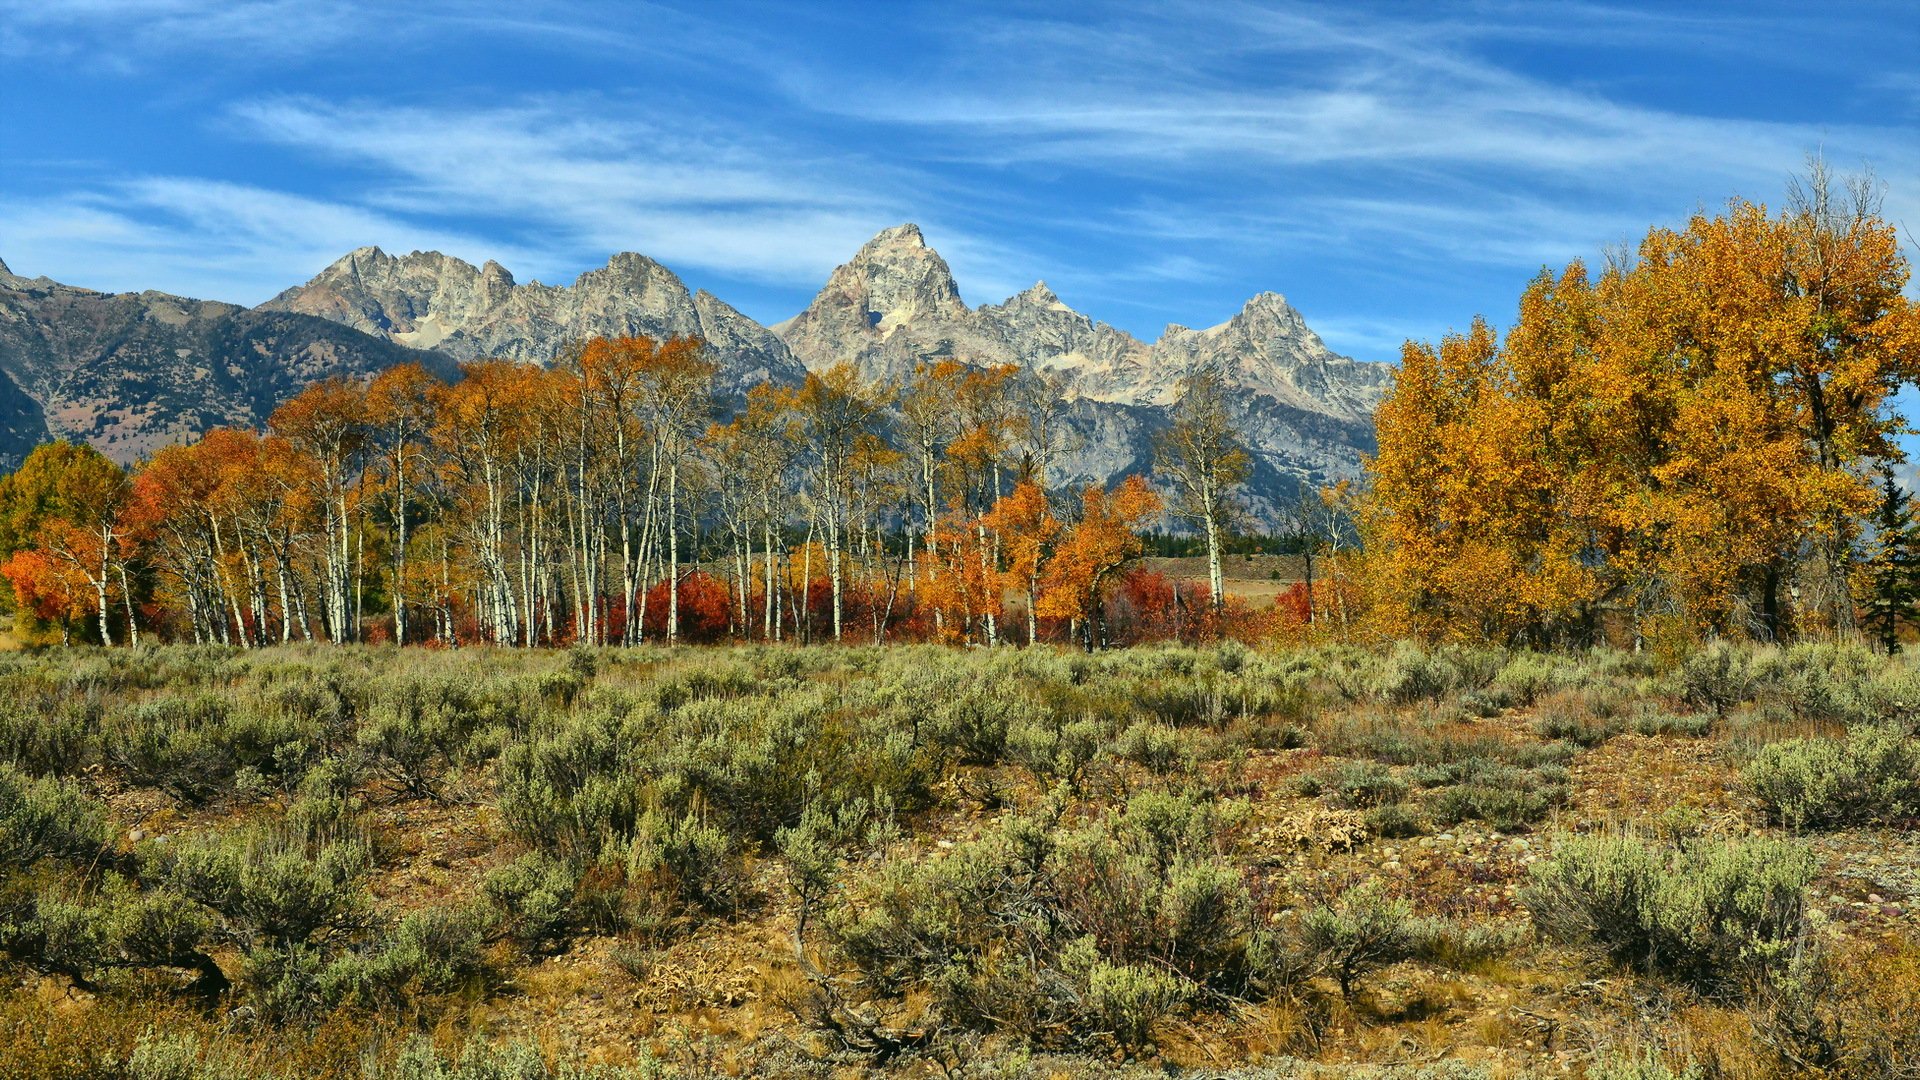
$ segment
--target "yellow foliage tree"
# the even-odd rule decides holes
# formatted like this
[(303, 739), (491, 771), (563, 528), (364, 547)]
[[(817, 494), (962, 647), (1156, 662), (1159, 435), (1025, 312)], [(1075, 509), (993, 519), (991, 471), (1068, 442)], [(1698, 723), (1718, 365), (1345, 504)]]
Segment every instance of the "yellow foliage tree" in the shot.
[(1581, 264), (1535, 278), (1521, 298), (1518, 321), (1502, 343), (1484, 321), (1434, 347), (1409, 341), (1394, 385), (1377, 415), (1379, 453), (1368, 465), (1373, 488), (1364, 511), (1376, 612), (1393, 632), (1515, 641), (1593, 640), (1613, 621), (1638, 629), (1655, 619), (1674, 619), (1695, 632), (1776, 637), (1798, 628), (1851, 626), (1853, 604), (1845, 589), (1853, 539), (1874, 504), (1869, 465), (1899, 457), (1891, 438), (1904, 423), (1886, 407), (1895, 388), (1920, 374), (1920, 316), (1901, 293), (1909, 272), (1893, 231), (1862, 198), (1839, 211), (1818, 172), (1811, 193), (1780, 214), (1739, 201), (1718, 217), (1696, 216), (1684, 230), (1653, 229), (1632, 261), (1592, 278)]

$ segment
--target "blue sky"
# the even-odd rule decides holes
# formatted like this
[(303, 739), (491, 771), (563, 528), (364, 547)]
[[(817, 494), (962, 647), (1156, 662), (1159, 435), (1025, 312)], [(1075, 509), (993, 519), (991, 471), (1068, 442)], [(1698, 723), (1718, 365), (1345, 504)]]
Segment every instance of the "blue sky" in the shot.
[(498, 259), (523, 280), (568, 281), (617, 250), (644, 251), (768, 323), (789, 316), (874, 231), (913, 219), (949, 260), (969, 303), (995, 302), (1043, 277), (1075, 308), (1151, 339), (1169, 322), (1208, 326), (1263, 289), (1284, 292), (1337, 350), (1387, 360), (1405, 336), (1431, 338), (1481, 312), (1505, 322), (1527, 277), (1740, 195), (1773, 202), (1813, 150), (1844, 170), (1869, 164), (1887, 184), (1886, 213), (1920, 234), (1920, 15), (1904, 4), (1681, 6), (1208, 3), (1106, 4), (365, 4), (344, 0), (0, 0), (0, 255), (17, 271), (105, 289), (150, 288), (256, 304), (360, 244)]

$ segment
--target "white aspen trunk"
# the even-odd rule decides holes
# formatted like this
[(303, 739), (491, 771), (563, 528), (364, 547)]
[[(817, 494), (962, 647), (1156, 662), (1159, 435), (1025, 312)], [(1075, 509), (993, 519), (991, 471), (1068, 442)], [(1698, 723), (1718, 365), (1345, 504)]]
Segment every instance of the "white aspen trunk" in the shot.
[(834, 641), (839, 642), (842, 637), (842, 568), (839, 511), (836, 503), (830, 501), (827, 511), (828, 537), (828, 550), (827, 554), (832, 604), (832, 625)]
[(779, 606), (777, 580), (778, 558), (774, 549), (772, 513), (770, 507), (771, 497), (764, 489), (762, 495), (763, 517), (763, 549), (766, 560), (765, 576), (766, 582), (766, 596), (764, 602), (764, 638), (775, 641), (780, 640)]
[[(976, 538), (980, 548), (979, 557), (983, 576), (982, 583), (983, 590), (994, 590), (995, 569), (992, 564), (987, 532), (984, 524), (976, 524)], [(997, 624), (992, 608), (996, 598), (989, 592), (982, 596), (983, 628), (987, 645), (991, 647), (997, 645)]]
[(110, 528), (102, 530), (102, 551), (99, 575), (93, 582), (97, 595), (99, 629), (103, 646), (110, 647), (114, 644), (109, 630), (110, 609), (108, 589), (110, 580), (109, 571), (112, 532)]
[(669, 558), (668, 570), (669, 602), (666, 636), (668, 644), (677, 643), (679, 604), (677, 486), (678, 470), (677, 454), (670, 453), (668, 464), (668, 506), (666, 523)]
[(750, 609), (750, 577), (751, 541), (750, 524), (743, 511), (732, 523), (733, 543), (735, 553), (736, 573), (737, 605), (739, 621), (737, 634), (744, 639), (750, 639), (752, 631)]
[[(811, 640), (810, 632), (812, 615), (810, 590), (811, 580), (811, 558), (815, 524), (810, 514), (808, 534), (803, 557), (803, 572), (801, 577), (799, 601), (796, 610), (796, 623), (801, 624), (800, 635), (802, 644), (810, 644)], [(799, 616), (804, 611), (804, 624)]]
[(281, 611), (281, 640), (283, 644), (291, 642), (293, 633), (293, 612), (289, 601), (286, 565), (284, 559), (276, 557), (276, 582)]
[[(233, 622), (233, 633), (231, 637), (223, 633), (223, 638), (229, 641), (236, 636), (244, 645), (248, 644), (243, 613), (236, 590), (232, 589), (227, 580), (224, 545), (217, 518), (212, 523), (212, 533), (216, 559), (216, 573), (224, 607), (230, 609)], [(223, 623), (228, 616), (224, 610), (222, 616)]]
[(407, 619), (405, 589), (407, 565), (407, 510), (405, 456), (406, 438), (404, 427), (399, 437), (399, 445), (395, 459), (396, 493), (395, 499), (396, 539), (394, 576), (392, 590), (392, 604), (395, 627), (395, 645), (405, 645), (407, 636)]

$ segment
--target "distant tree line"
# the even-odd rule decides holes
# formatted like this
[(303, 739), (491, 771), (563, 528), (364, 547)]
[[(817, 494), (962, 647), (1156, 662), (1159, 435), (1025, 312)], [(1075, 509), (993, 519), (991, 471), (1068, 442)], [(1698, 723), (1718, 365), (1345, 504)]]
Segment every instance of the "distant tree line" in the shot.
[[(136, 642), (143, 627), (194, 642), (249, 645), (311, 640), (536, 645), (701, 640), (888, 640), (898, 635), (987, 645), (1057, 638), (1093, 647), (1111, 639), (1107, 622), (1120, 593), (1185, 634), (1228, 617), (1220, 564), (1239, 516), (1249, 464), (1213, 375), (1193, 375), (1157, 447), (1158, 488), (1142, 476), (1072, 491), (1058, 481), (1060, 459), (1077, 448), (1057, 380), (1039, 371), (939, 362), (890, 387), (863, 382), (849, 365), (810, 375), (797, 387), (761, 385), (730, 401), (715, 394), (716, 369), (699, 340), (630, 338), (586, 340), (549, 367), (495, 360), (468, 363), (451, 383), (409, 363), (362, 382), (333, 378), (310, 387), (275, 410), (264, 432), (220, 428), (123, 470), (87, 446), (44, 445), (0, 485), (0, 556), (20, 611), (70, 635), (78, 625), (102, 643)], [(1120, 586), (1145, 547), (1141, 533), (1170, 510), (1210, 555), (1210, 585)]]

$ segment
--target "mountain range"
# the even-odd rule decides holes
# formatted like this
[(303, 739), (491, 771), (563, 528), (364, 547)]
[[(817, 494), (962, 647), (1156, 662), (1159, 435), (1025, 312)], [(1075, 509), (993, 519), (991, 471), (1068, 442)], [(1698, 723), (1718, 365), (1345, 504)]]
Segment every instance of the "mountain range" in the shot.
[(809, 371), (849, 362), (873, 380), (903, 380), (917, 365), (945, 359), (1036, 368), (1057, 377), (1075, 437), (1058, 470), (1064, 482), (1103, 482), (1150, 465), (1152, 435), (1164, 425), (1185, 376), (1201, 366), (1220, 372), (1233, 388), (1235, 416), (1253, 453), (1255, 504), (1285, 499), (1298, 482), (1350, 475), (1373, 445), (1372, 413), (1390, 380), (1391, 367), (1333, 354), (1279, 294), (1261, 292), (1224, 324), (1197, 330), (1173, 324), (1151, 344), (1073, 310), (1042, 282), (998, 304), (966, 305), (947, 264), (912, 223), (884, 230), (838, 268), (804, 311), (768, 328), (705, 291), (692, 292), (671, 270), (642, 255), (624, 252), (567, 286), (519, 282), (495, 261), (479, 267), (433, 251), (394, 256), (369, 246), (351, 251), (308, 281), (253, 309), (153, 292), (108, 294), (14, 274), (0, 262), (0, 464), (12, 465), (36, 442), (49, 436), (85, 439), (123, 462), (220, 424), (259, 425), (277, 404), (313, 380), (334, 374), (364, 376), (412, 358), (450, 374), (458, 362), (487, 356), (549, 363), (573, 341), (600, 334), (697, 335), (708, 343), (723, 395), (736, 396), (760, 382), (797, 383)]

